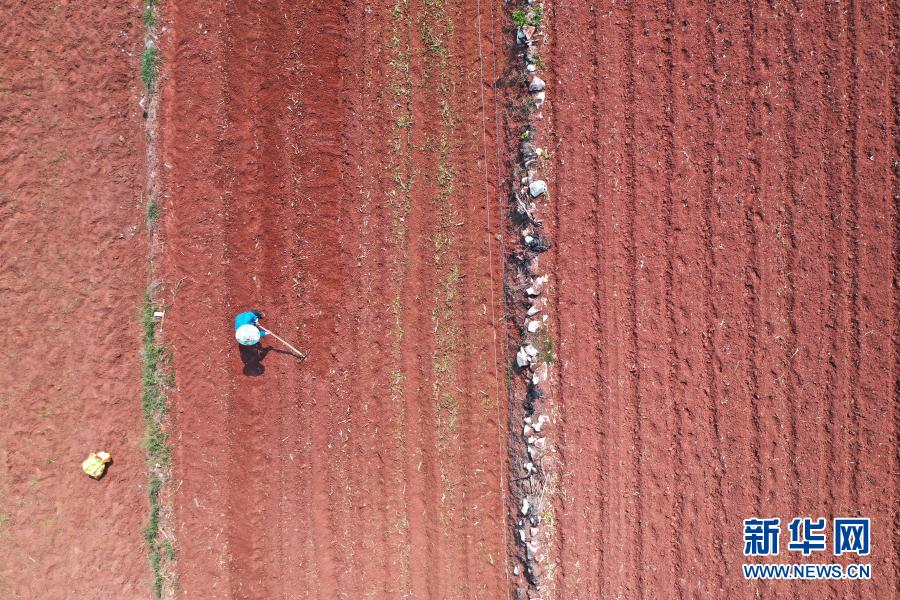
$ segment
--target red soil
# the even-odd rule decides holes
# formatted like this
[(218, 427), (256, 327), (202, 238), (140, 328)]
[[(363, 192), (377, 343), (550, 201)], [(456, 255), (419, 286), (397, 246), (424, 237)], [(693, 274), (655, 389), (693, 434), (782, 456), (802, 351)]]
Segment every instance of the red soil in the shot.
[[(813, 593), (827, 597), (887, 598), (896, 590), (896, 413), (896, 298), (893, 289), (896, 212), (894, 203), (893, 36), (896, 23), (890, 5), (871, 2), (800, 4), (670, 2), (665, 5), (575, 1), (550, 6), (550, 116), (557, 161), (553, 179), (557, 210), (552, 220), (558, 316), (561, 488), (557, 502), (557, 598), (768, 597)], [(873, 580), (854, 583), (753, 583), (742, 580), (742, 520), (754, 516), (857, 517), (873, 518), (872, 553)], [(831, 562), (830, 550), (811, 561)]]
[[(299, 3), (167, 3), (170, 30), (164, 46), (166, 73), (161, 102), (165, 302), (176, 371), (174, 480), (179, 587), (183, 598), (498, 598), (506, 596), (503, 454), (498, 429), (498, 371), (493, 351), (495, 309), (501, 292), (489, 283), (499, 277), (494, 242), (496, 206), (484, 204), (499, 191), (484, 180), (483, 154), (494, 157), (492, 141), (483, 148), (476, 1), (396, 4), (388, 0), (361, 5), (323, 0)], [(255, 308), (266, 311), (265, 325), (310, 353), (306, 362), (273, 352), (264, 359), (262, 376), (244, 375), (231, 325), (235, 312)], [(485, 62), (491, 57), (490, 31), (484, 31)], [(490, 90), (486, 87), (489, 131), (493, 131)]]
[[(0, 42), (0, 287), (0, 317), (8, 340), (0, 349), (0, 587), (0, 598), (148, 599), (150, 574), (141, 532), (147, 516), (146, 469), (140, 401), (139, 331), (135, 320), (146, 283), (147, 240), (141, 196), (145, 173), (138, 56), (144, 44), (140, 7), (133, 2), (77, 3), (3, 3)], [(103, 480), (94, 482), (81, 472), (80, 464), (92, 450), (111, 451), (114, 462)]]
[[(540, 259), (555, 298), (556, 367), (552, 397), (558, 409), (554, 560), (547, 588), (559, 599), (801, 596), (886, 598), (896, 589), (896, 263), (893, 12), (878, 3), (627, 3), (547, 0), (548, 102), (539, 144), (551, 147), (551, 213), (542, 215), (555, 248)], [(167, 2), (159, 148), (163, 208), (160, 295), (175, 364), (172, 431), (179, 598), (508, 598), (507, 440), (502, 343), (498, 198), (507, 193), (492, 88), (494, 39), (510, 41), (500, 2), (210, 2)], [(0, 319), (27, 342), (0, 349), (0, 549), (0, 598), (148, 598), (150, 577), (140, 532), (147, 514), (135, 314), (147, 277), (142, 189), (145, 183), (137, 58), (143, 45), (139, 4), (6, 6), (0, 54), (0, 176)], [(872, 517), (872, 582), (746, 583), (740, 573), (744, 517)], [(236, 311), (264, 309), (268, 326), (310, 353), (306, 362), (272, 350), (260, 375), (245, 374), (230, 324)], [(110, 475), (96, 483), (80, 473), (80, 460), (97, 448), (114, 453)]]

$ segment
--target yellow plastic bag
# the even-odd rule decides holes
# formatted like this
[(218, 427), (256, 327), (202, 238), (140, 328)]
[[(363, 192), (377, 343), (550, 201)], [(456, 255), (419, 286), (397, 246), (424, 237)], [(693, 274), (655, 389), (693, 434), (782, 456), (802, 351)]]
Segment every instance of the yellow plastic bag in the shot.
[(104, 474), (106, 466), (111, 460), (111, 456), (108, 452), (99, 451), (101, 452), (91, 453), (87, 459), (82, 464), (83, 471), (89, 476), (93, 478), (98, 479)]

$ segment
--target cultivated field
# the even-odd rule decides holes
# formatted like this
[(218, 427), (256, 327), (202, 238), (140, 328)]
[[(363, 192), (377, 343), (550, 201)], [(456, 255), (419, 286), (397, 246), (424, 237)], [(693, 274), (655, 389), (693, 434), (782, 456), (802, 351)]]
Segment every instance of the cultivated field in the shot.
[[(151, 597), (149, 571), (141, 530), (147, 520), (147, 474), (140, 403), (141, 377), (137, 315), (147, 280), (148, 241), (142, 197), (146, 153), (144, 141), (137, 58), (143, 46), (139, 9), (127, 2), (66, 6), (59, 4), (1, 2), (0, 7), (0, 317), (4, 330), (0, 356), (0, 599), (126, 599)], [(79, 466), (92, 450), (110, 450), (114, 463), (107, 478), (99, 483), (86, 478)]]
[[(186, 598), (496, 598), (505, 596), (504, 511), (500, 494), (505, 434), (498, 432), (498, 418), (505, 415), (493, 342), (499, 304), (497, 249), (496, 175), (485, 181), (485, 153), (495, 174), (493, 145), (483, 145), (479, 59), (476, 2), (322, 2), (299, 3), (233, 2), (221, 10), (211, 1), (178, 5), (163, 51), (167, 74), (161, 94), (162, 205), (168, 338), (174, 348), (176, 391), (170, 397), (175, 409), (174, 476), (179, 587)], [(262, 362), (264, 375), (246, 376), (229, 324), (237, 311), (254, 308), (266, 311), (265, 323), (310, 353), (305, 362), (272, 351)], [(482, 40), (490, 52), (489, 20)]]
[[(896, 587), (896, 298), (894, 288), (896, 243), (893, 46), (896, 19), (889, 5), (872, 2), (827, 3), (604, 3), (555, 1), (551, 13), (552, 130), (555, 141), (555, 266), (558, 306), (561, 484), (557, 509), (558, 598), (716, 597), (805, 596), (887, 598)], [(742, 579), (742, 519), (753, 517), (872, 517), (872, 582), (750, 584)]]
[[(0, 356), (0, 599), (387, 599), (890, 598), (897, 588), (897, 300), (896, 7), (881, 2), (633, 1), (543, 0), (539, 15), (499, 0), (195, 0), (88, 3), (0, 3), (0, 317), (6, 329)], [(797, 517), (871, 517), (873, 551), (869, 558), (784, 555), (761, 562), (871, 562), (872, 581), (756, 583), (743, 580), (743, 519), (778, 516), (785, 523)], [(527, 453), (533, 422), (523, 427), (527, 370), (512, 367), (521, 339), (539, 339), (548, 374), (536, 412), (549, 415), (536, 475)], [(260, 361), (235, 345), (232, 324), (236, 312), (263, 310), (262, 323), (309, 354), (302, 362), (274, 343)], [(523, 334), (526, 261), (547, 277), (541, 331)], [(534, 204), (549, 251), (528, 255), (513, 207), (523, 197)], [(78, 468), (88, 452), (104, 449), (115, 459), (105, 479), (90, 481)], [(535, 534), (522, 517), (522, 492), (538, 478), (542, 488), (529, 496)], [(526, 61), (546, 83), (546, 98), (527, 92)], [(548, 181), (549, 193), (531, 196), (520, 175)], [(542, 150), (525, 169), (522, 148)], [(525, 532), (541, 550), (524, 549)]]

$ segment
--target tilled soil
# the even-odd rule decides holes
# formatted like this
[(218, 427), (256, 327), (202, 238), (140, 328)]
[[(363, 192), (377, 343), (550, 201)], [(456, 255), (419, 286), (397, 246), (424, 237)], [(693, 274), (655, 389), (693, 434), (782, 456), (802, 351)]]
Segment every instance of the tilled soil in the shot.
[[(881, 3), (548, 2), (540, 48), (549, 93), (535, 142), (551, 151), (541, 217), (553, 246), (540, 260), (550, 279), (554, 422), (548, 427), (557, 455), (547, 525), (555, 534), (543, 590), (554, 598), (891, 597), (896, 587), (896, 352), (895, 13)], [(177, 598), (508, 598), (513, 567), (508, 463), (517, 466), (518, 423), (507, 432), (508, 323), (504, 322), (502, 263), (514, 245), (503, 213), (513, 136), (501, 142), (499, 131), (520, 126), (520, 106), (508, 102), (523, 81), (511, 74), (507, 6), (490, 0), (165, 2), (158, 150), (161, 212), (157, 295), (175, 368), (170, 429), (175, 469), (165, 497), (175, 503)], [(0, 292), (0, 316), (13, 340), (0, 350), (0, 598), (148, 598), (150, 577), (141, 530), (148, 516), (136, 313), (147, 281), (144, 132), (138, 101), (142, 3), (4, 5), (0, 44)], [(794, 562), (872, 562), (871, 582), (753, 583), (742, 579), (742, 519), (753, 517), (872, 517), (872, 556), (859, 560), (820, 555)], [(266, 339), (264, 357), (238, 352), (231, 325), (236, 312), (264, 310), (264, 323), (309, 354), (302, 362)], [(92, 482), (78, 468), (88, 452), (101, 448), (115, 456), (108, 477)]]
[[(148, 242), (142, 198), (146, 157), (138, 57), (143, 46), (141, 7), (132, 2), (86, 3), (2, 2), (0, 25), (0, 318), (4, 330), (0, 356), (0, 599), (145, 599), (151, 595), (149, 569), (141, 530), (147, 520), (146, 464), (141, 411), (138, 312), (146, 285)], [(81, 472), (81, 462), (94, 450), (108, 450), (114, 458), (105, 478), (95, 482)]]
[[(494, 131), (491, 88), (483, 88), (479, 68), (492, 60), (489, 5), (476, 2), (231, 2), (224, 6), (204, 1), (167, 4), (171, 28), (164, 46), (166, 72), (161, 105), (165, 291), (168, 336), (174, 350), (175, 501), (179, 591), (183, 598), (498, 598), (507, 596), (505, 512), (502, 502), (505, 411), (498, 404), (503, 371), (494, 348), (494, 329), (501, 324), (496, 241), (496, 186), (494, 145), (481, 131)], [(303, 362), (281, 352), (277, 341), (259, 364), (244, 365), (233, 337), (233, 315), (248, 308), (265, 311), (264, 323), (309, 354)]]
[[(598, 3), (553, 1), (549, 15), (551, 151), (555, 149), (553, 237), (557, 302), (561, 473), (556, 515), (558, 568), (555, 583), (558, 598), (784, 597), (814, 593), (826, 597), (885, 598), (895, 591), (896, 379), (895, 211), (893, 81), (895, 17), (889, 5), (873, 2), (827, 3)], [(750, 583), (742, 578), (742, 520), (753, 516), (782, 518), (782, 554), (772, 562), (832, 562), (830, 531), (828, 551), (808, 559), (786, 551), (786, 523), (795, 516), (872, 518), (872, 550), (873, 580), (861, 582)]]

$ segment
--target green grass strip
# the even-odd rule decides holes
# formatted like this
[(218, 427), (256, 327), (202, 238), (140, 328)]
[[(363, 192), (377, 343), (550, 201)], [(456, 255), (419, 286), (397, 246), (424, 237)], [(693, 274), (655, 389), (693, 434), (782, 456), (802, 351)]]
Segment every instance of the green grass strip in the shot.
[(148, 88), (152, 88), (157, 76), (159, 57), (159, 53), (156, 47), (147, 46), (142, 54), (141, 61), (141, 75), (144, 82)]
[(168, 559), (174, 558), (174, 551), (169, 543), (160, 541), (160, 528), (161, 508), (159, 496), (166, 479), (167, 469), (171, 462), (171, 449), (168, 443), (168, 436), (161, 427), (168, 409), (165, 392), (167, 386), (171, 384), (171, 376), (166, 373), (167, 354), (157, 340), (157, 320), (151, 294), (148, 289), (140, 314), (142, 330), (142, 409), (146, 427), (145, 446), (147, 453), (149, 471), (148, 480), (148, 492), (150, 509), (149, 520), (143, 531), (144, 538), (148, 546), (149, 556), (153, 577), (153, 591), (157, 598), (162, 598), (163, 584), (162, 565), (164, 556)]

